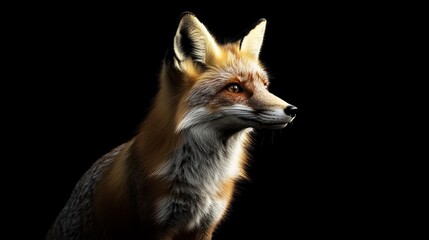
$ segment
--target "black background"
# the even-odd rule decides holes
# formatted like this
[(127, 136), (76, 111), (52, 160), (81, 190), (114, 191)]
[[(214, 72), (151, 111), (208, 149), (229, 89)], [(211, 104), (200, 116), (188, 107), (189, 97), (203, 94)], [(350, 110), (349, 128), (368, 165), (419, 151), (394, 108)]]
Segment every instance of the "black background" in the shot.
[(163, 57), (174, 36), (180, 14), (184, 11), (192, 11), (220, 41), (231, 39), (263, 17), (268, 21), (264, 43), (260, 57), (271, 77), (270, 91), (300, 109), (293, 124), (280, 131), (256, 131), (251, 160), (248, 169), (250, 181), (240, 183), (232, 206), (228, 215), (215, 233), (214, 239), (247, 239), (262, 235), (264, 239), (323, 237), (347, 238), (397, 230), (384, 226), (387, 218), (396, 215), (388, 211), (390, 202), (380, 197), (386, 190), (388, 182), (377, 178), (381, 166), (366, 157), (367, 150), (375, 148), (374, 137), (364, 142), (358, 139), (368, 128), (359, 124), (361, 115), (356, 113), (366, 106), (366, 100), (372, 92), (360, 92), (367, 78), (373, 80), (379, 76), (369, 73), (380, 67), (381, 55), (385, 54), (385, 39), (380, 36), (389, 29), (389, 22), (379, 15), (382, 10), (375, 5), (288, 3), (259, 2), (255, 4), (246, 2), (228, 3), (197, 3), (188, 1), (180, 4), (157, 3), (153, 5), (81, 4), (41, 5), (25, 7), (25, 12), (11, 18), (14, 22), (20, 22), (20, 27), (14, 29), (12, 36), (16, 52), (10, 62), (19, 61), (23, 67), (16, 70), (13, 83), (20, 92), (10, 99), (15, 103), (14, 112), (22, 117), (17, 118), (13, 141), (16, 147), (13, 161), (24, 177), (16, 176), (21, 182), (13, 186), (12, 201), (24, 200), (20, 207), (13, 207), (12, 224), (20, 228), (14, 235), (30, 234), (33, 239), (42, 239), (46, 232), (65, 203), (77, 181), (93, 162), (116, 146), (132, 138), (148, 110), (157, 89), (157, 78)]

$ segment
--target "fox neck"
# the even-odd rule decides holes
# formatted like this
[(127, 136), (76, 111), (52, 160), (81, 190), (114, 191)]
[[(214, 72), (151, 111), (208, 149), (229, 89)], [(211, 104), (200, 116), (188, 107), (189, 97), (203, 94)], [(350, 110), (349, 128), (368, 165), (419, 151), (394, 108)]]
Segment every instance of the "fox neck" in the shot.
[(210, 193), (214, 193), (218, 191), (218, 184), (228, 180), (240, 177), (243, 173), (242, 169), (243, 159), (245, 152), (243, 145), (247, 136), (247, 131), (245, 130), (227, 136), (212, 129), (203, 129), (198, 127), (194, 127), (183, 132), (178, 146), (174, 151), (170, 158), (160, 167), (156, 174), (165, 178), (172, 182), (182, 183), (188, 186), (194, 187), (198, 186), (199, 191)]

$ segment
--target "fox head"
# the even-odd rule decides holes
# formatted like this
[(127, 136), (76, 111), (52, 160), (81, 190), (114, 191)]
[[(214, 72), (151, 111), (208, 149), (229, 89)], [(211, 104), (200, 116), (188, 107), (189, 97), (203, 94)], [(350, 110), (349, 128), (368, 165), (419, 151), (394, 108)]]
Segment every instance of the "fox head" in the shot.
[(172, 50), (165, 60), (163, 70), (161, 74), (161, 88), (159, 96), (171, 106), (175, 106), (173, 117), (176, 122), (176, 130), (179, 131), (196, 126), (209, 127), (219, 130), (239, 130), (247, 128), (265, 128), (276, 129), (283, 128), (295, 118), (297, 108), (274, 95), (268, 91), (269, 79), (267, 74), (259, 60), (259, 55), (265, 32), (266, 20), (261, 18), (247, 34), (237, 41), (224, 44), (219, 44), (193, 13), (186, 12), (181, 16), (174, 39)]

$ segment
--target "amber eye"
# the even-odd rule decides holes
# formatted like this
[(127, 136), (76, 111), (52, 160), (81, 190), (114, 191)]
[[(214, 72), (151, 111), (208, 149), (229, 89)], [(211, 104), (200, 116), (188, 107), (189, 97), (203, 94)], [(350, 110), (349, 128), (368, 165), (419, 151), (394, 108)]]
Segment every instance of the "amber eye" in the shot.
[(268, 82), (264, 82), (264, 87), (267, 88), (268, 88), (268, 84), (269, 86)]
[(243, 89), (239, 84), (235, 83), (228, 85), (226, 88), (229, 92), (234, 93), (238, 93), (243, 91)]

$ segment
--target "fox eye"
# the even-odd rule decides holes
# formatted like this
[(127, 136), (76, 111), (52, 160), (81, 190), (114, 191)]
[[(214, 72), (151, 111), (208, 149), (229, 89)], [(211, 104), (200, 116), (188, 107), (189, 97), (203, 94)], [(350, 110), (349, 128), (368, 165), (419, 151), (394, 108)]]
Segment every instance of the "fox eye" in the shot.
[(226, 87), (227, 91), (231, 92), (232, 93), (238, 93), (243, 91), (243, 89), (240, 85), (236, 83), (233, 83), (231, 84)]

